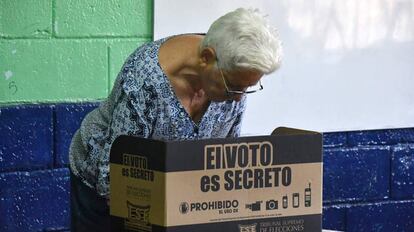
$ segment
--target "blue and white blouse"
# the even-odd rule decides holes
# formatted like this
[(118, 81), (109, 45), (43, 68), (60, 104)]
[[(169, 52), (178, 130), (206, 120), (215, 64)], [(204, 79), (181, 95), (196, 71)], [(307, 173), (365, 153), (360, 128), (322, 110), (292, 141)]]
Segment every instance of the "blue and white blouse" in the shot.
[(239, 102), (232, 101), (218, 102), (211, 102), (207, 110), (198, 123), (194, 122), (179, 101), (167, 77), (159, 65), (158, 52), (160, 47), (168, 38), (167, 38), (145, 44), (132, 53), (126, 61), (117, 78), (110, 96), (96, 109), (87, 115), (72, 140), (69, 157), (71, 171), (88, 186), (94, 189), (102, 196), (109, 197), (109, 153), (112, 142), (120, 135), (127, 135), (164, 140), (193, 140), (207, 138), (235, 137), (239, 135), (242, 116), (245, 108), (245, 97)]

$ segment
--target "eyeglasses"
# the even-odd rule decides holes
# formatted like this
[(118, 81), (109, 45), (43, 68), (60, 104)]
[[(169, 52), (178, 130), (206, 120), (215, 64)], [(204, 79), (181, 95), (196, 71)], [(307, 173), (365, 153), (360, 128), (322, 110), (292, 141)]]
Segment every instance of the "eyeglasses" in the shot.
[(263, 90), (263, 87), (260, 80), (259, 81), (259, 86), (255, 85), (256, 86), (249, 87), (244, 90), (231, 90), (229, 89), (225, 78), (224, 77), (222, 70), (219, 68), (218, 68), (221, 74), (226, 91), (226, 92), (228, 95), (245, 94), (249, 94), (257, 92)]

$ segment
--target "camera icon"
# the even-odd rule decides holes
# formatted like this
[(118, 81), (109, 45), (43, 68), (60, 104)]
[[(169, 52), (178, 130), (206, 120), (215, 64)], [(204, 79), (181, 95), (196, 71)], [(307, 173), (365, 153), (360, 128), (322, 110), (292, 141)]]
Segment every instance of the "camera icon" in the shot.
[(266, 210), (274, 210), (278, 209), (278, 201), (272, 200), (268, 200), (270, 201), (266, 201)]

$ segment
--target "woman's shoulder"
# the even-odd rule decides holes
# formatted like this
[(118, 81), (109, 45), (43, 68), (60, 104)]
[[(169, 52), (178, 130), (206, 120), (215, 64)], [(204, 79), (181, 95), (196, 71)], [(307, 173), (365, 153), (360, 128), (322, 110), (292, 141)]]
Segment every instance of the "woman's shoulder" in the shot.
[(129, 56), (125, 62), (124, 67), (127, 68), (136, 68), (142, 66), (140, 65), (145, 65), (147, 66), (157, 62), (158, 51), (161, 43), (162, 43), (162, 40), (156, 40), (158, 41), (153, 41), (147, 42), (143, 44), (133, 51)]
[(153, 41), (145, 43), (140, 46), (133, 52), (129, 55), (124, 64), (121, 70), (121, 73), (124, 78), (135, 78), (138, 76), (150, 76), (148, 75), (160, 72), (158, 61), (158, 52), (160, 44), (163, 41), (159, 40), (157, 41)]
[(146, 92), (150, 92), (154, 94), (164, 90), (168, 86), (162, 70), (159, 64), (157, 51), (158, 53), (158, 41), (154, 41), (143, 45), (139, 48), (132, 54), (130, 56), (123, 66), (119, 77), (120, 85), (124, 92), (128, 93), (132, 93), (136, 94), (143, 91)]

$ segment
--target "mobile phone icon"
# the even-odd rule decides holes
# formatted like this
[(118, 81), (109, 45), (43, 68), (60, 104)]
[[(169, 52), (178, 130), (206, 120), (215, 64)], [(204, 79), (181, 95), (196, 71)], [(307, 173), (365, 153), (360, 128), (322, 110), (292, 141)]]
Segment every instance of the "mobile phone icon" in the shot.
[(298, 208), (299, 206), (299, 193), (294, 193), (292, 194), (293, 202), (293, 206), (294, 208)]
[(310, 207), (311, 205), (311, 183), (309, 183), (309, 187), (307, 188), (305, 188), (305, 207)]
[(288, 197), (286, 194), (284, 197), (283, 195), (282, 202), (283, 208), (285, 208), (285, 210), (288, 206)]

